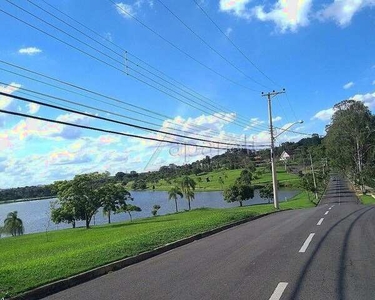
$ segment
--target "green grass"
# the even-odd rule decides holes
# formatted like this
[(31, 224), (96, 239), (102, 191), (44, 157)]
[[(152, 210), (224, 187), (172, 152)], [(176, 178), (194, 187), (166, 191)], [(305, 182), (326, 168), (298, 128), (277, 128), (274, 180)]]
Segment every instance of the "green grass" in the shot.
[(361, 202), (366, 205), (371, 204), (375, 204), (375, 198), (374, 198), (370, 195), (361, 195), (360, 198)]
[[(237, 170), (214, 171), (208, 172), (204, 175), (197, 176), (193, 175), (189, 176), (197, 182), (196, 191), (219, 191), (229, 187), (229, 186), (234, 184), (235, 180), (239, 177), (241, 172), (244, 169), (235, 169)], [(300, 179), (297, 175), (288, 173), (282, 168), (278, 168), (277, 171), (278, 180), (281, 187), (293, 188), (294, 189), (299, 187)], [(272, 176), (270, 172), (267, 172), (258, 179), (253, 180), (251, 184), (262, 186), (268, 183), (272, 183)], [(172, 184), (168, 183), (164, 180), (160, 180), (155, 186), (155, 190), (162, 191), (168, 191), (174, 184), (172, 179)], [(222, 177), (224, 181), (223, 187), (219, 182), (219, 177)], [(130, 190), (132, 182), (129, 182), (127, 186)], [(152, 184), (148, 183), (148, 188), (152, 188)], [(205, 179), (208, 177), (210, 181), (208, 183)], [(174, 179), (177, 180), (181, 178), (181, 177)], [(226, 178), (224, 175), (225, 172)], [(198, 179), (201, 178), (201, 181)]]
[[(6, 295), (11, 296), (41, 285), (85, 271), (119, 259), (135, 255), (168, 243), (236, 221), (257, 216), (274, 211), (272, 205), (261, 205), (223, 209), (199, 209), (187, 212), (137, 220), (109, 225), (96, 226), (88, 230), (82, 228), (53, 231), (47, 234), (41, 233), (0, 239), (1, 258), (0, 263), (0, 298)], [(292, 199), (280, 205), (282, 210), (312, 207), (315, 205), (307, 200), (306, 193), (302, 192)]]

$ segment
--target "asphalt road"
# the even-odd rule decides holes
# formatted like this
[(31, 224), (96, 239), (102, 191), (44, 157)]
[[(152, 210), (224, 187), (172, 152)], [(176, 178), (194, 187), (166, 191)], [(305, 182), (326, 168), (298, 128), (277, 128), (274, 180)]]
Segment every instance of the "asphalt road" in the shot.
[(375, 299), (375, 206), (361, 206), (343, 179), (332, 177), (326, 196), (317, 208), (293, 211), (280, 212), (225, 231), (174, 250), (140, 263), (45, 298), (50, 300), (65, 299), (130, 299), (144, 300), (149, 299), (252, 299), (256, 300), (301, 299), (327, 300), (332, 299), (368, 300)]

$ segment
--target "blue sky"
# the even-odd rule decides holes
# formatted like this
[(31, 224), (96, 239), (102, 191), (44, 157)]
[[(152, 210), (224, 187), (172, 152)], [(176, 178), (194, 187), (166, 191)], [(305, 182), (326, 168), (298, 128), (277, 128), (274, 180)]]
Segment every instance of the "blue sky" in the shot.
[[(164, 4), (208, 44), (223, 56), (226, 61), (188, 30), (157, 0), (135, 0), (112, 3), (106, 0), (81, 0), (45, 1), (104, 37), (99, 40), (106, 48), (94, 42), (36, 7), (34, 3), (71, 24), (75, 23), (40, 0), (23, 1), (11, 0), (17, 7), (3, 0), (0, 5), (2, 10), (124, 70), (122, 63), (126, 57), (134, 62), (135, 58), (112, 45), (108, 40), (216, 103), (209, 111), (201, 106), (199, 110), (176, 100), (42, 33), (0, 11), (1, 38), (0, 59), (7, 62), (102, 93), (158, 113), (158, 120), (79, 96), (0, 70), (1, 90), (22, 97), (23, 88), (33, 90), (142, 120), (138, 122), (125, 118), (72, 105), (76, 109), (141, 125), (150, 122), (156, 123), (155, 129), (170, 131), (174, 128), (212, 137), (212, 140), (230, 141), (230, 137), (260, 144), (268, 144), (267, 123), (267, 104), (260, 92), (285, 87), (289, 93), (273, 99), (275, 126), (286, 127), (292, 122), (302, 119), (305, 123), (294, 127), (296, 131), (323, 134), (324, 128), (333, 112), (332, 105), (349, 97), (366, 103), (371, 109), (375, 109), (375, 34), (375, 0), (336, 0), (332, 1), (294, 0), (289, 1), (223, 0), (199, 0), (200, 5), (256, 66), (275, 82), (276, 86), (248, 62), (213, 25), (192, 0), (163, 0)], [(185, 161), (184, 149), (177, 146), (161, 146), (157, 143), (89, 131), (1, 114), (0, 119), (0, 177), (3, 187), (47, 183), (57, 180), (70, 178), (78, 173), (96, 171), (149, 171), (169, 163), (181, 163)], [(0, 97), (0, 108), (86, 125), (162, 138), (166, 137), (61, 111)], [(138, 19), (198, 61), (233, 81), (239, 85), (224, 79), (185, 55), (127, 15), (125, 11)], [(198, 149), (191, 147), (187, 150), (186, 160), (190, 161), (218, 153), (218, 150)], [(20, 7), (74, 36), (76, 40), (22, 11)], [(304, 136), (294, 133), (284, 133), (277, 142), (298, 140)], [(115, 62), (79, 42), (87, 43), (120, 62)], [(25, 72), (1, 63), (0, 68), (31, 76)], [(135, 71), (143, 71), (129, 61), (130, 75), (139, 76)], [(91, 32), (76, 24), (76, 28), (96, 38)], [(186, 98), (177, 97), (197, 107), (183, 91)], [(31, 74), (40, 81), (46, 79)], [(255, 84), (250, 77), (263, 85)]]

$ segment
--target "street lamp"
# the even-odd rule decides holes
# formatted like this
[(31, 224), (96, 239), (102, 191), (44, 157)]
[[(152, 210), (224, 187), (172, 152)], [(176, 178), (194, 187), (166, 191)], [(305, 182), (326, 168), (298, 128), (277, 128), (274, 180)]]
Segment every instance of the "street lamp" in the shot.
[(270, 129), (271, 137), (271, 157), (272, 177), (273, 184), (274, 200), (274, 207), (279, 210), (278, 191), (277, 178), (276, 165), (275, 152), (274, 145), (275, 139), (288, 130), (293, 126), (297, 124), (301, 124), (304, 122), (301, 120), (293, 123), (279, 133), (275, 136), (273, 135), (272, 120), (272, 116), (270, 112), (270, 125), (271, 131)]

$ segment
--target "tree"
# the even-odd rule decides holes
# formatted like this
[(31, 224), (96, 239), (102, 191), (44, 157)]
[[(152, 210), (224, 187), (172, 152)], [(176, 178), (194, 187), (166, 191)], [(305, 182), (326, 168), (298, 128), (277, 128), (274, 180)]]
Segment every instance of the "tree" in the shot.
[(73, 229), (74, 228), (76, 227), (76, 219), (78, 215), (78, 214), (75, 213), (75, 211), (74, 207), (71, 202), (63, 202), (60, 207), (59, 205), (58, 207), (58, 202), (53, 202), (55, 203), (51, 203), (51, 219), (54, 223), (58, 224), (59, 223), (65, 223), (72, 224)]
[(116, 212), (124, 212), (128, 213), (130, 218), (130, 222), (132, 222), (132, 216), (131, 212), (140, 212), (143, 210), (139, 207), (134, 205), (128, 204), (124, 205), (126, 206), (122, 206), (122, 208)]
[(153, 210), (151, 212), (153, 216), (156, 216), (158, 212), (158, 210), (162, 207), (159, 205), (153, 205)]
[(179, 195), (181, 199), (182, 197), (183, 199), (183, 194), (180, 189), (176, 186), (175, 186), (171, 188), (168, 193), (169, 197), (169, 200), (172, 200), (172, 198), (175, 202), (175, 207), (176, 213), (178, 212), (178, 208), (177, 201)]
[(55, 185), (57, 191), (58, 200), (61, 207), (71, 206), (72, 212), (73, 210), (75, 220), (84, 220), (87, 229), (90, 227), (91, 219), (102, 205), (102, 200), (104, 197), (104, 193), (103, 185), (108, 182), (109, 173), (100, 173), (97, 172), (93, 173), (76, 175), (73, 180), (58, 182)]
[(331, 122), (326, 128), (327, 134), (324, 141), (331, 164), (338, 169), (348, 175), (363, 188), (366, 174), (365, 169), (374, 167), (374, 158), (373, 154), (375, 141), (375, 118), (367, 107), (361, 101), (349, 100), (344, 100), (334, 106), (334, 113), (332, 117)]
[(124, 201), (126, 205), (126, 200), (130, 199), (131, 198), (131, 194), (127, 191), (124, 185), (120, 184), (109, 183), (104, 186), (102, 191), (103, 197), (102, 205), (103, 207), (103, 212), (108, 218), (108, 222), (110, 225), (111, 221), (111, 212), (116, 212), (117, 208), (121, 205), (122, 201)]
[(236, 183), (241, 184), (247, 185), (251, 185), (252, 175), (253, 174), (249, 171), (245, 169), (246, 170), (241, 171), (240, 178), (239, 176), (236, 180)]
[(143, 190), (147, 189), (147, 185), (145, 180), (141, 179), (137, 179), (133, 182), (132, 187), (132, 189), (135, 190)]
[(224, 186), (224, 181), (222, 177), (220, 176), (218, 179), (219, 185), (220, 183), (222, 190)]
[(21, 235), (24, 233), (24, 229), (23, 222), (19, 217), (18, 219), (18, 212), (16, 211), (14, 211), (7, 214), (7, 218), (4, 221), (3, 233), (10, 234), (13, 236)]
[(269, 205), (274, 196), (273, 191), (273, 187), (269, 184), (267, 184), (267, 185), (260, 189), (260, 196), (263, 200), (264, 199), (268, 200)]
[(235, 202), (239, 202), (241, 208), (243, 205), (243, 201), (245, 201), (253, 198), (254, 196), (254, 188), (249, 185), (241, 184), (237, 183), (224, 190), (224, 193), (223, 193), (225, 201), (229, 202), (230, 203)]
[(196, 184), (194, 180), (188, 176), (184, 176), (180, 182), (180, 184), (181, 190), (184, 196), (187, 200), (188, 201), (189, 211), (191, 210), (191, 200), (195, 199), (194, 198), (194, 192)]

